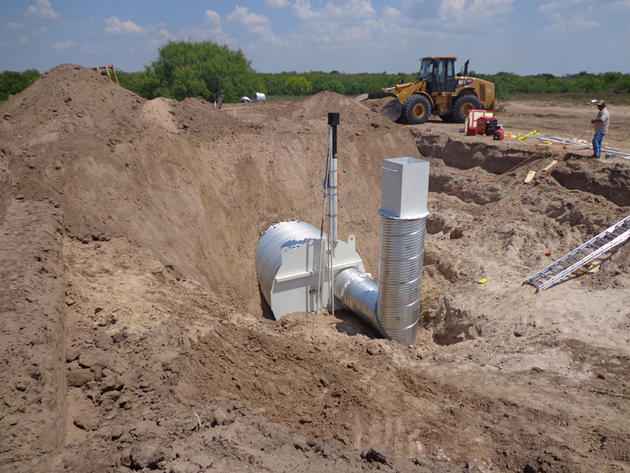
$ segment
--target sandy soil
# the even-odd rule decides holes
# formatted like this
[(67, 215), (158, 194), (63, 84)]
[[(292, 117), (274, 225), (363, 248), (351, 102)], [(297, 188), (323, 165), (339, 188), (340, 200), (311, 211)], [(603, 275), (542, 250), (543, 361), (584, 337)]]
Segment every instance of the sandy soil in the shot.
[[(62, 65), (43, 75), (35, 84), (0, 107), (0, 351), (0, 471), (25, 472), (375, 471), (462, 472), (630, 472), (630, 277), (628, 253), (621, 251), (598, 272), (581, 275), (539, 294), (522, 280), (630, 213), (630, 161), (619, 159), (590, 160), (590, 149), (567, 149), (534, 139), (465, 137), (461, 125), (436, 122), (402, 127), (375, 114), (376, 103), (359, 103), (332, 93), (322, 93), (300, 103), (237, 104), (218, 110), (202, 100), (145, 100), (80, 66)], [(292, 314), (277, 322), (264, 318), (254, 267), (255, 244), (270, 224), (291, 218), (319, 223), (329, 111), (340, 111), (339, 145), (341, 238), (354, 234), (368, 271), (377, 274), (381, 162), (387, 157), (416, 156), (431, 161), (430, 202), (423, 285), (422, 329), (417, 346), (403, 347), (381, 338), (346, 312), (329, 315)], [(513, 102), (497, 118), (514, 136), (536, 130), (546, 135), (589, 140), (592, 106)], [(605, 144), (630, 152), (630, 108), (609, 106), (612, 122)], [(535, 169), (534, 181), (524, 184), (525, 175)]]

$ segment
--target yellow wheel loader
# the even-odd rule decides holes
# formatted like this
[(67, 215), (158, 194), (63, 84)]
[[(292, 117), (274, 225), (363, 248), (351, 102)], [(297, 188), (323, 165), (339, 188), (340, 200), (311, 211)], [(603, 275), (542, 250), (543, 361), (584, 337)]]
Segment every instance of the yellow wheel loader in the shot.
[(468, 62), (467, 60), (461, 74), (454, 73), (456, 57), (452, 56), (433, 56), (421, 58), (421, 66), (417, 80), (382, 89), (378, 92), (368, 94), (368, 99), (379, 98), (390, 96), (395, 98), (380, 109), (382, 114), (393, 121), (411, 124), (421, 124), (427, 121), (430, 115), (439, 115), (443, 120), (459, 123), (463, 123), (471, 110), (475, 109), (496, 110), (498, 104), (495, 98), (495, 87), (493, 83), (482, 79), (468, 76)]

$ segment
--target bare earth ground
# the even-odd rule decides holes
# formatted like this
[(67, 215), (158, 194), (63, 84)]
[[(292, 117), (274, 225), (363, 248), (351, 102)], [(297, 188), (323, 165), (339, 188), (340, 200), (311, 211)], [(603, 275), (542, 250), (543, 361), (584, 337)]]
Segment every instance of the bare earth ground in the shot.
[[(520, 285), (526, 277), (630, 213), (630, 162), (621, 159), (589, 160), (590, 149), (570, 150), (537, 141), (463, 136), (462, 126), (436, 121), (409, 127), (388, 122), (373, 111), (378, 104), (359, 103), (332, 93), (319, 94), (303, 102), (231, 105), (220, 111), (203, 101), (144, 100), (84, 68), (63, 64), (0, 108), (0, 471), (23, 472), (378, 471), (459, 472), (630, 472), (630, 276), (627, 253), (621, 253), (598, 273), (585, 274), (536, 295), (534, 287)], [(431, 161), (430, 204), (423, 285), (422, 329), (418, 345), (406, 348), (378, 338), (349, 314), (324, 315), (292, 314), (278, 323), (264, 318), (253, 265), (257, 241), (270, 224), (292, 218), (319, 224), (329, 111), (340, 111), (341, 238), (354, 234), (368, 271), (377, 274), (381, 162), (387, 157), (416, 156)], [(589, 140), (593, 107), (514, 101), (497, 115), (507, 131), (522, 135), (535, 129), (547, 135)], [(611, 132), (604, 143), (630, 152), (630, 107), (610, 106)], [(522, 182), (530, 170), (538, 171), (532, 183)], [(560, 162), (545, 172), (554, 158)]]

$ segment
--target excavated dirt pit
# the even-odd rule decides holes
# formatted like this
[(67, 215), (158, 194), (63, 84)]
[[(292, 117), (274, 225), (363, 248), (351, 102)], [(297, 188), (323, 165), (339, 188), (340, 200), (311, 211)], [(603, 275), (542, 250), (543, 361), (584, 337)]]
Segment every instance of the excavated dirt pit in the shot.
[[(220, 112), (204, 101), (145, 100), (84, 68), (63, 64), (0, 107), (0, 300), (2, 367), (0, 374), (0, 471), (146, 471), (179, 472), (220, 471), (619, 472), (630, 471), (630, 281), (629, 256), (623, 249), (597, 273), (587, 272), (539, 294), (522, 280), (630, 213), (628, 160), (586, 160), (590, 152), (543, 144), (531, 136), (525, 141), (463, 136), (461, 125), (433, 121), (421, 126), (400, 126), (375, 114), (376, 103), (358, 103), (333, 93), (319, 94), (303, 102), (227, 105)], [(320, 219), (328, 111), (340, 112), (340, 227), (342, 240), (354, 234), (368, 273), (377, 274), (381, 163), (386, 157), (415, 156), (431, 161), (431, 171), (420, 336), (417, 346), (403, 347), (382, 339), (343, 310), (331, 315), (292, 314), (277, 322), (264, 318), (254, 267), (255, 244), (270, 224), (295, 218), (317, 225)], [(538, 130), (548, 135), (589, 139), (587, 126), (595, 111), (588, 106), (514, 102), (498, 115), (506, 130), (516, 135)], [(610, 106), (612, 119), (607, 145), (630, 151), (630, 108)], [(531, 183), (524, 182), (529, 171), (537, 171)]]

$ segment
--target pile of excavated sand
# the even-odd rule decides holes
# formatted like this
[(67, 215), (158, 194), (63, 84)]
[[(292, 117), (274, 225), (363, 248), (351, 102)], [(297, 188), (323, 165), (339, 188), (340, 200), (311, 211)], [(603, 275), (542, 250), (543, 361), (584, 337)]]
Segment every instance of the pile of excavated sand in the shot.
[[(444, 471), (626, 471), (628, 451), (630, 304), (628, 256), (621, 253), (597, 278), (582, 276), (538, 295), (522, 279), (629, 213), (630, 171), (625, 161), (586, 161), (577, 153), (536, 143), (464, 137), (460, 125), (432, 122), (419, 126), (401, 126), (385, 120), (370, 107), (332, 93), (319, 94), (302, 102), (226, 105), (222, 111), (199, 99), (146, 101), (85, 68), (63, 64), (0, 107), (0, 298), (2, 354), (0, 468), (15, 471)], [(274, 222), (297, 219), (319, 224), (327, 142), (327, 112), (340, 112), (339, 142), (341, 238), (354, 234), (368, 271), (377, 274), (381, 160), (388, 157), (419, 156), (431, 161), (430, 204), (423, 285), (422, 330), (418, 346), (406, 348), (378, 338), (349, 314), (323, 315), (294, 314), (277, 323), (264, 318), (253, 262), (258, 237)], [(530, 116), (517, 105), (500, 116), (506, 127), (530, 127)], [(556, 123), (577, 111), (552, 109), (556, 134), (571, 132)], [(610, 113), (628, 126), (630, 113)], [(531, 183), (522, 182), (532, 169), (538, 173)], [(560, 162), (545, 172), (553, 158)]]

